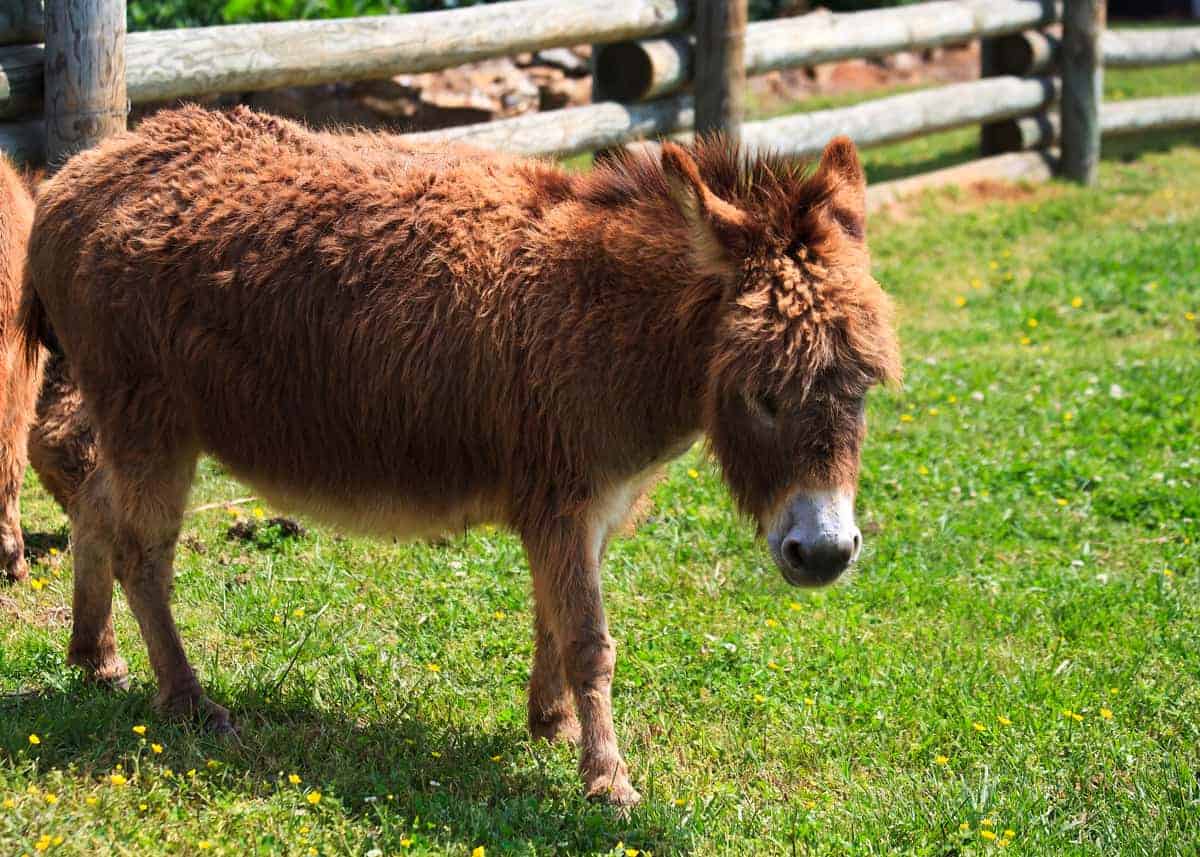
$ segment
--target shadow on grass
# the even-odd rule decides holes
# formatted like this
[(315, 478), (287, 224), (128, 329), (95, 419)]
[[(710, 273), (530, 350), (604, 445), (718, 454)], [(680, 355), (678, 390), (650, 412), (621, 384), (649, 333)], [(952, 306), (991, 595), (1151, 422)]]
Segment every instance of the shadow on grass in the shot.
[(26, 532), (24, 536), (26, 560), (30, 562), (35, 562), (44, 559), (52, 548), (60, 553), (65, 551), (69, 543), (69, 536), (67, 530), (63, 529), (52, 533), (40, 532)]
[[(679, 810), (650, 796), (627, 816), (607, 806), (586, 802), (572, 763), (574, 749), (529, 741), (522, 727), (486, 732), (463, 725), (461, 711), (401, 711), (398, 718), (316, 708), (310, 701), (264, 701), (259, 690), (249, 689), (220, 700), (232, 708), (240, 733), (235, 739), (213, 739), (197, 726), (163, 721), (152, 709), (153, 688), (138, 682), (127, 692), (113, 692), (73, 678), (63, 686), (0, 697), (0, 752), (14, 764), (28, 755), (27, 738), (32, 732), (42, 736), (36, 754), (39, 769), (73, 769), (93, 781), (122, 763), (131, 771), (130, 757), (141, 754), (141, 766), (160, 765), (184, 772), (191, 768), (248, 798), (264, 798), (277, 791), (294, 791), (299, 808), (305, 789), (319, 789), (325, 796), (321, 807), (341, 806), (344, 815), (367, 817), (379, 832), (374, 842), (387, 853), (401, 850), (400, 840), (413, 834), (467, 851), (484, 842), (490, 851), (516, 847), (540, 854), (610, 854), (618, 841), (660, 853), (689, 854), (691, 835), (680, 823)], [(163, 754), (148, 758), (147, 739), (166, 745)], [(141, 723), (150, 727), (145, 740), (132, 733), (131, 726)], [(288, 784), (290, 773), (301, 775), (302, 785)], [(207, 768), (207, 759), (216, 759), (216, 769)]]

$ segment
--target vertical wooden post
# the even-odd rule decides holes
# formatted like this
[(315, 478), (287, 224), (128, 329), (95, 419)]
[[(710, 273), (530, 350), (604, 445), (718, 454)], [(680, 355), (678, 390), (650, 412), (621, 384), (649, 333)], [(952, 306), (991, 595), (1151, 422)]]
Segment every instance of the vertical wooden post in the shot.
[[(1002, 63), (1002, 53), (1000, 49), (999, 40), (995, 37), (981, 39), (980, 46), (980, 77), (984, 78), (998, 76), (1005, 73)], [(983, 123), (980, 128), (980, 152), (983, 157), (999, 154), (1005, 150), (997, 132), (999, 123)]]
[(694, 69), (695, 128), (697, 135), (720, 131), (735, 139), (739, 136), (743, 112), (745, 75), (744, 42), (748, 11), (748, 0), (700, 0), (696, 9)]
[(1063, 82), (1062, 101), (1061, 162), (1063, 175), (1082, 184), (1095, 183), (1100, 153), (1100, 130), (1099, 113), (1101, 104), (1103, 71), (1100, 41), (1106, 22), (1105, 0), (1066, 0), (1064, 9), (1061, 65)]
[(48, 169), (56, 169), (72, 155), (94, 145), (105, 137), (125, 129), (128, 110), (125, 75), (126, 0), (47, 0), (45, 11), (45, 114), (47, 135), (46, 154)]

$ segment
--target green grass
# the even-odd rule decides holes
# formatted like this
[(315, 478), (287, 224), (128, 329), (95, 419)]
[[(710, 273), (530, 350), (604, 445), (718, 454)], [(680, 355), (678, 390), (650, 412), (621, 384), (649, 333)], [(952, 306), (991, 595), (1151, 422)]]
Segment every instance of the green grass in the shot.
[[(88, 688), (64, 663), (71, 573), (65, 521), (30, 474), (25, 507), (34, 574), (47, 583), (0, 594), (0, 853), (61, 854), (470, 854), (612, 854), (630, 848), (658, 854), (992, 854), (1001, 850), (982, 833), (1015, 831), (1005, 853), (1032, 855), (1196, 854), (1200, 841), (1200, 328), (1184, 314), (1200, 312), (1200, 150), (1182, 146), (1103, 166), (1098, 190), (1051, 184), (990, 201), (955, 191), (928, 196), (870, 225), (878, 277), (899, 300), (908, 374), (903, 389), (873, 394), (859, 508), (867, 546), (858, 571), (844, 584), (815, 593), (788, 589), (698, 449), (674, 464), (639, 535), (613, 545), (604, 571), (611, 625), (620, 647), (614, 694), (619, 736), (645, 803), (627, 818), (583, 800), (572, 751), (526, 740), (523, 690), (531, 654), (528, 569), (513, 537), (479, 529), (438, 547), (346, 538), (320, 526), (291, 539), (268, 527), (249, 543), (226, 537), (234, 516), (223, 506), (188, 515), (178, 561), (176, 612), (203, 682), (240, 720), (241, 740), (225, 744), (153, 714), (146, 652), (122, 600), (117, 631), (136, 681), (128, 694)], [(244, 497), (246, 490), (205, 462), (192, 506)], [(256, 520), (250, 503), (234, 507), (241, 519)]]

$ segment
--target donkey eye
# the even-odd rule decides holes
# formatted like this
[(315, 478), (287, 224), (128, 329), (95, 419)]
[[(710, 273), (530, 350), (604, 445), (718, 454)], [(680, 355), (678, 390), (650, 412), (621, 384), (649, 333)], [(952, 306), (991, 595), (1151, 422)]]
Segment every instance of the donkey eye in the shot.
[(771, 393), (765, 392), (752, 396), (746, 396), (750, 411), (763, 422), (771, 424), (775, 423), (779, 409), (777, 398)]

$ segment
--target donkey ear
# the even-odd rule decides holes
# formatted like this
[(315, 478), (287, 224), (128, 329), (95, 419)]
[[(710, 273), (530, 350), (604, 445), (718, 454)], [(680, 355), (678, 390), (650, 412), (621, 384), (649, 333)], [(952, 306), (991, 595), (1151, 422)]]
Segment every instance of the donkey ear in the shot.
[(831, 203), (833, 216), (851, 237), (860, 240), (865, 239), (866, 203), (866, 178), (855, 145), (849, 137), (842, 135), (832, 139), (824, 149), (814, 180), (825, 188)]
[(661, 159), (671, 199), (687, 226), (695, 265), (703, 276), (726, 276), (733, 273), (746, 251), (750, 218), (746, 213), (714, 194), (704, 181), (694, 160), (686, 150), (675, 144), (666, 141), (662, 145)]

